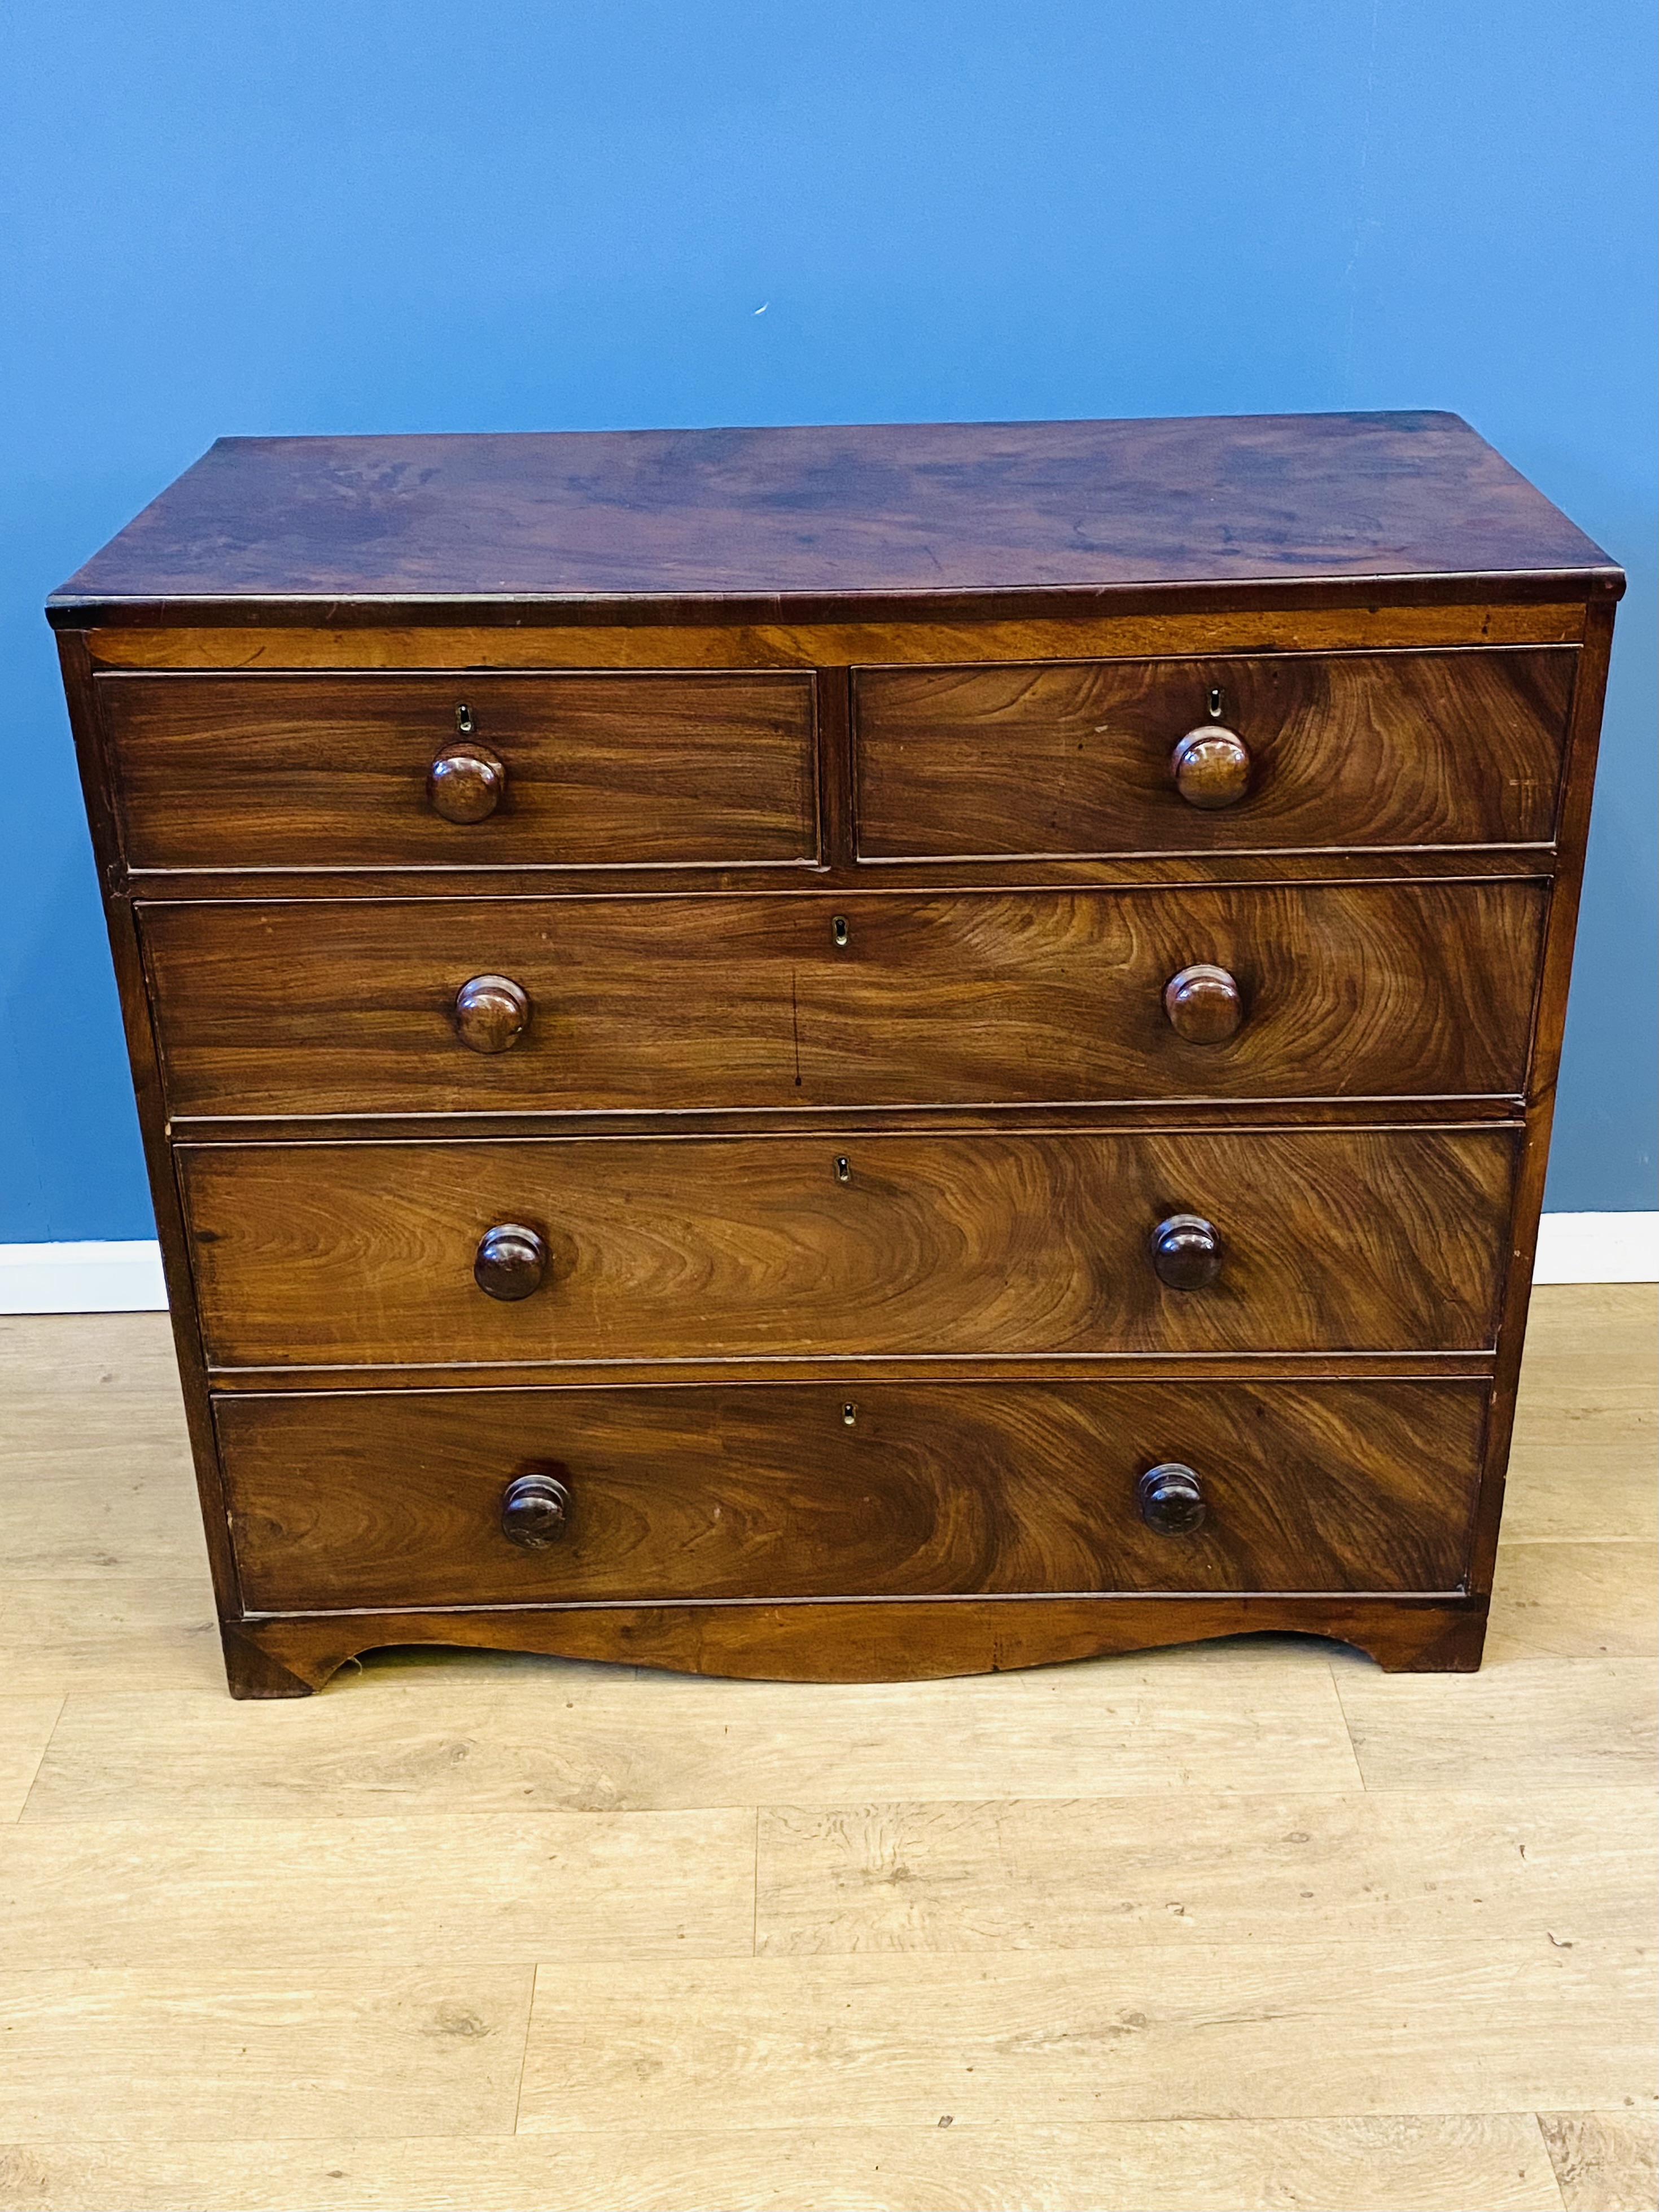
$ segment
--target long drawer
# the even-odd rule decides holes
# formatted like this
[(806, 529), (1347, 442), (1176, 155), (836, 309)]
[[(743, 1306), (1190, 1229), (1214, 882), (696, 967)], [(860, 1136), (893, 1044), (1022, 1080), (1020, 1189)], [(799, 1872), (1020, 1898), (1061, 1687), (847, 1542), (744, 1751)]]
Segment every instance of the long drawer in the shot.
[[(826, 898), (815, 894), (690, 898), (147, 903), (140, 915), (170, 1109), (175, 1116), (905, 1105), (993, 1102), (1516, 1095), (1523, 1083), (1545, 902), (1540, 884), (1464, 882)], [(1237, 996), (1237, 1030), (1214, 1042), (1191, 1041), (1174, 1026), (1165, 993), (1175, 977), (1196, 965), (1223, 969)], [(466, 994), (504, 985), (523, 1001), (516, 1025), (467, 1036)]]
[[(865, 860), (978, 855), (990, 857), (1549, 842), (1553, 839), (1577, 648), (1553, 647), (862, 669), (854, 678), (858, 849)], [(1173, 769), (1174, 750), (1186, 734), (1218, 726), (1228, 732), (1237, 774), (1192, 804)]]
[[(1340, 1131), (647, 1140), (567, 1139), (179, 1146), (177, 1153), (208, 1360), (217, 1367), (917, 1355), (1020, 1355), (1246, 1351), (1481, 1349), (1492, 1344), (1508, 1224), (1515, 1139), (1508, 1130)], [(1206, 1285), (1173, 1288), (1162, 1274), (1182, 1235), (1195, 1271), (1216, 1262)], [(1208, 1224), (1211, 1240), (1165, 1227), (1182, 1216)]]
[[(1462, 1582), (1486, 1406), (1485, 1384), (1407, 1382), (1379, 1383), (962, 1385), (362, 1393), (220, 1398), (216, 1413), (242, 1598), (254, 1610), (578, 1601), (1129, 1591), (1455, 1590)], [(1160, 1465), (1188, 1471), (1162, 1494), (1143, 1479)]]
[[(800, 672), (384, 675), (102, 675), (97, 690), (116, 769), (128, 863), (141, 869), (588, 867), (810, 862), (817, 852), (813, 678)], [(443, 756), (447, 790), (437, 789), (432, 772)]]

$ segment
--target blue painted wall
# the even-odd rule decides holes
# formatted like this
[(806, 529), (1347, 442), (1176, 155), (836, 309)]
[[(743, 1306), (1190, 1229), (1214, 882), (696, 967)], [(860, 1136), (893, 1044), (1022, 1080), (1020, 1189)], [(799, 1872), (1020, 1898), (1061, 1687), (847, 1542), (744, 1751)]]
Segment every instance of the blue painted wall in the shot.
[(151, 1228), (92, 871), (41, 598), (218, 434), (1422, 408), (1460, 410), (1628, 567), (1548, 1203), (1569, 1210), (1653, 1206), (1654, 1021), (1655, 879), (1651, 9), (1648, 0), (672, 0), (224, 3), (224, 0), (15, 0), (3, 39), (6, 237), (0, 404), (0, 659), (9, 772), (0, 812), (0, 1240), (142, 1237)]

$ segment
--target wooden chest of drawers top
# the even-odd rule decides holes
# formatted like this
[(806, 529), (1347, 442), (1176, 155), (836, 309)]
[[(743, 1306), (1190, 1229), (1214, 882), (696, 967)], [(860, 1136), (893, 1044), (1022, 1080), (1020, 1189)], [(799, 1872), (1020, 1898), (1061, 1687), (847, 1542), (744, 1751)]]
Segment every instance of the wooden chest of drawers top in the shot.
[(1455, 416), (1422, 414), (528, 436), (223, 441), (53, 598), (145, 1130), (233, 1682), (289, 1695), (377, 1640), (477, 1641), (741, 1672), (939, 1673), (1265, 1626), (1344, 1634), (1399, 1663), (1469, 1665), (1479, 1654), (1541, 1186), (1618, 569)]
[(1472, 598), (1572, 603), (1623, 586), (1609, 559), (1455, 415), (1395, 413), (1188, 419), (532, 434), (223, 440), (52, 598), (55, 622), (234, 623), (250, 607), (323, 629), (365, 618), (471, 626), (501, 617), (611, 621), (854, 623), (925, 611), (936, 622), (1188, 606), (1269, 607), (1288, 591), (1331, 605), (1426, 604)]

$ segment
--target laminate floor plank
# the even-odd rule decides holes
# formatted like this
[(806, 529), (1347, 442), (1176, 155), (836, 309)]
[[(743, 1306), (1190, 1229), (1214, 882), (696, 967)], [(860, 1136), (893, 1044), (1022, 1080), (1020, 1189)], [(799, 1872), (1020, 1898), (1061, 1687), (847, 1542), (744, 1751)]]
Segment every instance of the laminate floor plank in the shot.
[(1366, 1790), (1492, 1791), (1525, 1802), (1536, 1792), (1651, 1785), (1656, 1752), (1654, 1669), (1648, 1659), (1588, 1658), (1560, 1662), (1535, 1658), (1493, 1666), (1474, 1675), (1385, 1675), (1339, 1654), (1331, 1665), (1351, 1729)]
[(1505, 1542), (1659, 1540), (1659, 1493), (1651, 1477), (1659, 1439), (1659, 1285), (1546, 1285), (1534, 1291), (1518, 1401), (1504, 1520)]
[(1355, 2212), (1560, 2212), (1561, 2199), (1537, 2125), (1528, 2113), (1272, 2122), (1231, 2120), (1063, 2127), (981, 2126), (594, 2134), (406, 2142), (146, 2143), (140, 2152), (106, 2143), (33, 2142), (0, 2147), (0, 2212), (1284, 2212), (1289, 2206)]
[(187, 1451), (181, 1443), (118, 1444), (112, 1442), (93, 1452), (70, 1443), (51, 1449), (18, 1451), (8, 1465), (4, 1486), (6, 1506), (5, 1578), (61, 1582), (70, 1578), (167, 1580), (194, 1566), (206, 1584), (206, 1549)]
[(1540, 2124), (1551, 2156), (1565, 2212), (1650, 2212), (1659, 2199), (1659, 2116), (1632, 2109), (1613, 2112), (1539, 2114)]
[(828, 2127), (855, 2111), (867, 2126), (1030, 2124), (1575, 2109), (1652, 2095), (1653, 1947), (1632, 1937), (1555, 1946), (1542, 1934), (1532, 1941), (1477, 1943), (1358, 1937), (1342, 1945), (1138, 1945), (1111, 1951), (792, 1958), (539, 1972), (518, 2120), (521, 2134), (611, 2128)]
[(770, 1808), (760, 1815), (756, 1950), (767, 1956), (907, 1951), (945, 1953), (1169, 1945), (1325, 1943), (1337, 1958), (1350, 1942), (1396, 1936), (1407, 1942), (1613, 1940), (1639, 1924), (1651, 1901), (1656, 1820), (1652, 1792), (1635, 1790), (1510, 1802), (1443, 1792), (1283, 1800), (1204, 1798), (878, 1806), (839, 1810)]
[(188, 1455), (181, 1392), (168, 1316), (161, 1312), (88, 1316), (0, 1316), (0, 1443), (7, 1451), (49, 1449), (67, 1444), (94, 1455), (108, 1445), (174, 1443), (184, 1449), (187, 1480)]
[(246, 1972), (227, 1961), (196, 1977), (155, 1966), (129, 1972), (0, 1972), (0, 2140), (115, 2140), (510, 2135), (533, 1976), (521, 1968), (291, 1972)]
[(0, 1680), (9, 1692), (50, 1695), (88, 1689), (127, 1692), (136, 1682), (159, 1704), (191, 1694), (226, 1696), (219, 1633), (204, 1556), (198, 1572), (152, 1578), (124, 1577), (0, 1579)]
[(750, 1954), (753, 1946), (755, 1814), (744, 1811), (592, 1814), (541, 1812), (374, 1821), (143, 1823), (68, 1826), (45, 1823), (0, 1830), (0, 1917), (9, 1969), (210, 1968), (225, 1958), (258, 1970), (346, 1959), (381, 1970), (408, 1962), (534, 1966), (539, 1958)]
[(62, 1711), (63, 1699), (57, 1696), (18, 1697), (0, 1695), (0, 1823), (11, 1823), (18, 1818), (37, 1772), (54, 1726)]
[(380, 1652), (307, 1701), (239, 1705), (225, 1695), (165, 1316), (0, 1320), (0, 2212), (1018, 2212), (1550, 2211), (1652, 2206), (1648, 1847), (1654, 1636), (1653, 1288), (1574, 1286), (1535, 1294), (1486, 1666), (1478, 1676), (1388, 1676), (1343, 1646), (1269, 1637), (967, 1682), (836, 1686), (714, 1682), (503, 1653)]
[(70, 1698), (25, 1810), (26, 1820), (366, 1817), (556, 1808), (599, 1810), (844, 1802), (850, 1797), (1070, 1796), (1187, 1790), (1249, 1794), (1353, 1790), (1359, 1779), (1322, 1644), (1258, 1649), (1247, 1638), (1225, 1654), (1173, 1652), (1024, 1673), (908, 1684), (799, 1685), (713, 1680), (543, 1661), (532, 1667), (364, 1674), (317, 1699), (237, 1705), (216, 1688), (161, 1699), (145, 1692)]
[(1659, 1657), (1659, 1544), (1644, 1541), (1563, 1542), (1540, 1540), (1503, 1545), (1499, 1550), (1483, 1668), (1497, 1667), (1516, 1658)]

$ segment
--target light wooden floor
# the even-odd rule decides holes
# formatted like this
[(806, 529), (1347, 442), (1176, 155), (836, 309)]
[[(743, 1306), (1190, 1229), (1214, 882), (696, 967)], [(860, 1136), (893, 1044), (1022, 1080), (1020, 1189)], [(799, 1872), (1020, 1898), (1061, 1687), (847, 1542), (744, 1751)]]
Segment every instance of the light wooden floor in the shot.
[(1266, 1639), (942, 1685), (832, 1688), (706, 1682), (546, 1661), (454, 1655), (376, 1658), (308, 1702), (238, 1705), (224, 1693), (163, 1322), (149, 1316), (0, 1322), (0, 2202), (38, 2212), (364, 2212), (897, 2208), (1073, 2212), (1402, 2212), (1654, 2207), (1650, 1996), (1656, 1547), (1652, 1291), (1574, 1288), (1539, 1293), (1488, 1663), (1478, 1677), (1389, 1677), (1340, 1648)]

